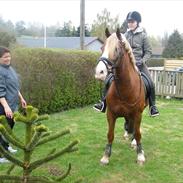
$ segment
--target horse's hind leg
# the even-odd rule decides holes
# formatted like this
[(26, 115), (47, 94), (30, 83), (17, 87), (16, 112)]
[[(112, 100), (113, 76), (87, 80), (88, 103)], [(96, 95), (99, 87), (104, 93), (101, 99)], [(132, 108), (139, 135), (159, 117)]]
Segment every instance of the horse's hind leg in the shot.
[(142, 114), (139, 115), (135, 117), (134, 126), (134, 137), (136, 141), (137, 145), (137, 163), (141, 165), (145, 162), (145, 157), (144, 152), (142, 148), (141, 142), (141, 138), (140, 125), (142, 117)]
[(111, 115), (113, 114), (109, 114), (109, 112), (107, 113), (108, 127), (108, 131), (107, 135), (108, 141), (108, 145), (107, 143), (105, 149), (104, 154), (100, 161), (103, 165), (105, 165), (109, 163), (109, 159), (111, 155), (112, 151), (112, 144), (114, 137), (114, 131), (116, 118)]
[(127, 118), (125, 118), (124, 128), (124, 132), (125, 131), (123, 136), (125, 140), (128, 140), (129, 138), (129, 134), (128, 130), (129, 126), (129, 123)]
[(136, 149), (137, 145), (136, 141), (134, 137), (134, 121), (127, 118), (125, 118), (124, 128), (125, 132), (124, 135), (123, 135), (126, 140), (128, 140), (130, 137), (131, 141), (131, 147), (134, 149)]

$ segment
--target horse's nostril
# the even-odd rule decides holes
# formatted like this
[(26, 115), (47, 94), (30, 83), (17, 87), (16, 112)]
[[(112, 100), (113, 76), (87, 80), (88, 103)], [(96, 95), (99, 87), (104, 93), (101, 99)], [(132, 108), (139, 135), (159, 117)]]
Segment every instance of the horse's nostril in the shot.
[(103, 74), (104, 73), (103, 69), (101, 72), (100, 70), (100, 74)]

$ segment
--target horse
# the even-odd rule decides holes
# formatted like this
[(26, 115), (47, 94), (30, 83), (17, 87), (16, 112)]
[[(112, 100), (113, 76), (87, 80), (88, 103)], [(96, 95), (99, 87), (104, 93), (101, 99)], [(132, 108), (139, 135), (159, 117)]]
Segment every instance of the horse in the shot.
[(101, 163), (105, 165), (109, 163), (109, 159), (111, 155), (112, 151), (112, 145), (114, 138), (114, 132), (116, 119), (119, 117), (125, 117), (125, 124), (128, 133), (133, 134), (133, 139), (132, 144), (136, 145), (137, 157), (137, 163), (142, 164), (145, 162), (145, 154), (141, 142), (141, 133), (140, 128), (142, 117), (143, 110), (144, 110), (148, 103), (145, 93), (144, 86), (143, 82), (137, 67), (135, 64), (135, 59), (131, 48), (129, 43), (123, 34), (120, 33), (119, 27), (116, 32), (111, 34), (106, 27), (105, 34), (107, 38), (102, 48), (102, 54), (95, 69), (95, 78), (99, 80), (105, 80), (108, 75), (112, 73), (114, 78), (108, 90), (106, 98), (107, 110), (106, 114), (108, 123), (108, 131), (107, 136), (108, 142), (106, 145), (103, 157), (100, 159)]

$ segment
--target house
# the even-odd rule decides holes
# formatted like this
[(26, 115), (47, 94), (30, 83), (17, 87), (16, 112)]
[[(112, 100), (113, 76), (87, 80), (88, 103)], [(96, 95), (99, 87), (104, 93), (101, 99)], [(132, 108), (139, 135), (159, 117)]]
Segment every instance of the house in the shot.
[[(47, 37), (46, 40), (46, 47), (49, 48), (55, 48), (72, 49), (80, 49), (80, 37)], [(42, 37), (39, 38), (35, 37), (20, 37), (18, 38), (17, 39), (17, 43), (24, 46), (34, 48), (43, 48), (44, 46), (44, 38)], [(103, 41), (96, 37), (85, 37), (84, 42), (84, 46), (86, 50), (96, 51), (100, 51), (101, 46), (103, 45)]]
[(152, 47), (152, 58), (162, 58), (162, 55), (164, 47)]

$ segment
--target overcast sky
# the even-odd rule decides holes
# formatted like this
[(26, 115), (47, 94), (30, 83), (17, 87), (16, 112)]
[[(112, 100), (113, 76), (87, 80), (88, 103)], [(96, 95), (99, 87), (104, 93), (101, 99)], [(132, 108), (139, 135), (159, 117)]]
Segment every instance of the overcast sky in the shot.
[[(142, 16), (142, 21), (141, 25), (146, 28), (148, 34), (156, 36), (159, 35), (163, 36), (166, 31), (170, 35), (176, 28), (181, 33), (183, 33), (183, 1), (179, 0), (127, 0), (85, 0), (85, 24), (91, 25), (96, 18), (97, 13), (101, 14), (105, 7), (111, 13), (111, 17), (119, 16), (120, 23), (122, 23), (126, 17), (127, 13), (135, 10), (140, 12)], [(17, 0), (0, 0), (0, 15), (5, 21), (10, 20), (14, 23), (19, 20), (23, 20), (26, 22), (38, 22), (49, 25), (53, 25), (59, 22), (62, 26), (63, 22), (71, 21), (75, 26), (79, 26), (80, 22), (80, 0)]]

